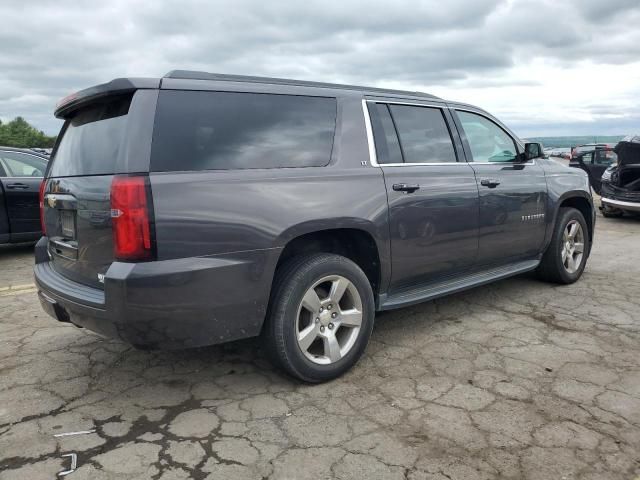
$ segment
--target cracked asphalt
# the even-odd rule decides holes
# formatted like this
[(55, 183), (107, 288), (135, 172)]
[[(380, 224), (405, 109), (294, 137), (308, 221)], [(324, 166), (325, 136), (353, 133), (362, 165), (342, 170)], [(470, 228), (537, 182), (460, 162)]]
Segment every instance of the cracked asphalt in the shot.
[[(146, 352), (55, 321), (41, 311), (31, 280), (32, 248), (0, 249), (0, 479), (52, 479), (69, 464), (61, 455), (76, 451), (79, 468), (68, 479), (375, 479), (443, 480), (448, 479), (635, 479), (640, 473), (640, 219), (605, 219), (599, 215), (594, 249), (581, 282), (570, 286), (555, 286), (522, 276), (410, 308), (378, 315), (372, 340), (361, 362), (342, 379), (318, 386), (298, 384), (271, 367), (255, 340), (196, 350), (176, 352)], [(96, 433), (55, 438), (53, 434), (94, 429)]]

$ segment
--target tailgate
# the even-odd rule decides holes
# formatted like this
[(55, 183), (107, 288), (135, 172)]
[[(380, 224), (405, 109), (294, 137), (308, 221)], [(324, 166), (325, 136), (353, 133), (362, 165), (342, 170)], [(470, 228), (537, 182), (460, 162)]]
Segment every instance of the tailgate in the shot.
[(60, 134), (61, 138), (54, 152), (45, 182), (43, 197), (43, 219), (48, 239), (48, 251), (52, 268), (62, 275), (74, 281), (102, 289), (102, 277), (114, 260), (114, 245), (112, 227), (110, 194), (113, 178), (117, 175), (148, 172), (149, 156), (157, 90), (140, 90), (131, 93), (103, 97), (80, 106), (77, 110), (70, 112)]

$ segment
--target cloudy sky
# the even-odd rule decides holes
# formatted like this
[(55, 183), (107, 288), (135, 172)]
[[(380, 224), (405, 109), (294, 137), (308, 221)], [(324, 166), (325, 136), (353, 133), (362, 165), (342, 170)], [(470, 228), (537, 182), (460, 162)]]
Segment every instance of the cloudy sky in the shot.
[(639, 133), (640, 129), (640, 0), (396, 0), (384, 2), (352, 0), (234, 0), (229, 2), (198, 0), (125, 1), (3, 0), (0, 4), (0, 118), (4, 121), (20, 115), (49, 134), (57, 133), (61, 123), (51, 115), (56, 101), (72, 91), (123, 76), (161, 76), (173, 69), (197, 69), (211, 72), (262, 75), (421, 90), (446, 98), (477, 104), (499, 116), (521, 136)]

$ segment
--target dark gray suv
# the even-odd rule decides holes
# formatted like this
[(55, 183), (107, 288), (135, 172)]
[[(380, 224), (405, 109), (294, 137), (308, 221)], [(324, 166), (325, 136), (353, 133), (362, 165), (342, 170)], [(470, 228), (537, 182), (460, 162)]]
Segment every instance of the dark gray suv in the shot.
[(282, 368), (304, 381), (317, 382), (334, 378), (349, 369), (363, 353), (372, 330), (375, 312), (406, 306), (535, 269), (544, 280), (568, 284), (580, 278), (591, 248), (595, 217), (586, 173), (543, 158), (540, 144), (523, 144), (509, 129), (482, 109), (420, 93), (276, 79), (174, 71), (159, 79), (119, 79), (74, 94), (60, 101), (55, 116), (66, 119), (45, 177), (40, 201), (45, 235), (36, 247), (35, 277), (44, 309), (56, 318), (144, 348), (179, 348), (209, 345), (262, 334), (266, 345)]

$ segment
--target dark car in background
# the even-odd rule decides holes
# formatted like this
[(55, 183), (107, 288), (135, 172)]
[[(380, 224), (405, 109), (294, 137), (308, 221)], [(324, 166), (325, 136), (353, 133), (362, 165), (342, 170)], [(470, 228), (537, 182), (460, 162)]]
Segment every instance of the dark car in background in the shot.
[(614, 147), (617, 155), (617, 161), (606, 169), (601, 179), (602, 183), (601, 195), (602, 211), (603, 215), (608, 217), (621, 216), (625, 213), (640, 214), (640, 136), (628, 136), (621, 141)]
[(48, 159), (45, 155), (40, 154), (29, 149), (22, 149), (7, 147), (0, 147), (0, 244), (12, 243), (31, 242), (38, 240), (42, 235), (39, 202), (39, 191), (47, 165)]
[(606, 169), (617, 161), (617, 156), (611, 144), (585, 144), (572, 149), (569, 166), (582, 169), (588, 174), (592, 188), (599, 194), (601, 189), (601, 177)]
[(411, 305), (535, 269), (543, 280), (567, 284), (580, 278), (591, 249), (595, 218), (587, 175), (544, 157), (540, 143), (522, 143), (506, 126), (482, 109), (421, 93), (290, 80), (175, 71), (160, 79), (119, 79), (74, 94), (60, 102), (55, 115), (65, 120), (45, 179), (42, 199), (45, 236), (37, 243), (34, 272), (42, 306), (52, 317), (146, 348), (182, 348), (209, 345), (259, 335), (277, 363), (295, 377), (314, 383), (334, 378), (352, 366), (364, 352), (373, 327), (375, 312)]

